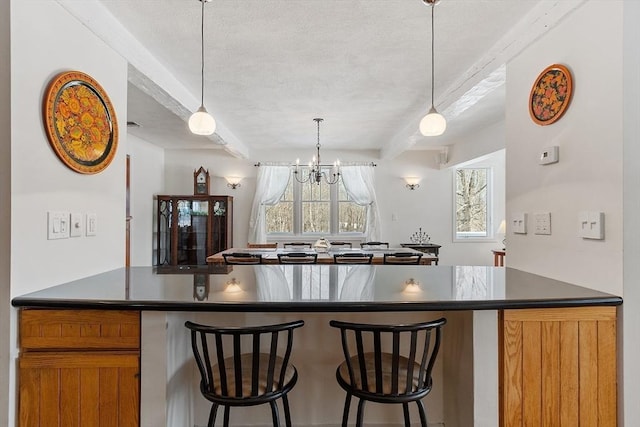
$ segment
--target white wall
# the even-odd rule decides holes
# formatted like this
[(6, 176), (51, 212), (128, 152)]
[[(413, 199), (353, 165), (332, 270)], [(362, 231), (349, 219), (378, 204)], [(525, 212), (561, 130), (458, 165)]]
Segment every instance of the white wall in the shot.
[[(507, 137), (507, 219), (515, 212), (527, 212), (529, 216), (529, 233), (525, 235), (507, 234), (508, 266), (616, 294), (622, 294), (622, 122), (622, 16), (623, 2), (587, 1), (557, 27), (551, 30), (507, 65), (506, 129)], [(570, 105), (561, 119), (550, 126), (539, 126), (531, 120), (527, 108), (530, 89), (538, 74), (552, 63), (567, 64), (574, 77), (574, 94)], [(577, 236), (579, 211), (600, 211), (605, 213), (605, 240), (585, 240)], [(532, 234), (532, 213), (551, 212), (552, 236), (541, 236)], [(537, 162), (541, 149), (553, 145), (560, 146), (560, 163), (541, 167)]]
[[(124, 205), (126, 136), (126, 89), (127, 63), (67, 13), (58, 3), (51, 1), (42, 2), (16, 1), (12, 3), (12, 142), (11, 158), (12, 162), (12, 295), (16, 295), (122, 266), (124, 261), (125, 213)], [(89, 74), (101, 84), (112, 101), (120, 128), (120, 141), (112, 164), (99, 174), (83, 175), (70, 170), (59, 160), (50, 146), (45, 133), (42, 118), (42, 101), (49, 81), (61, 71), (78, 70)], [(86, 213), (91, 212), (98, 213), (98, 232), (96, 236), (57, 240), (47, 240), (47, 214), (48, 210)]]
[(0, 224), (0, 302), (0, 357), (0, 410), (0, 424), (8, 425), (9, 413), (9, 397), (12, 390), (9, 375), (11, 363), (10, 348), (10, 317), (11, 313), (10, 300), (11, 222), (11, 115), (11, 81), (10, 68), (11, 64), (10, 45), (10, 2), (1, 0), (0, 5), (0, 66), (0, 216), (4, 219)]
[(132, 217), (131, 222), (131, 266), (149, 266), (154, 264), (153, 250), (155, 246), (156, 228), (156, 205), (154, 201), (154, 195), (161, 194), (164, 190), (164, 150), (144, 140), (128, 134), (127, 143), (127, 152), (130, 157), (130, 213)]
[(640, 409), (637, 404), (637, 398), (640, 394), (640, 366), (637, 362), (640, 358), (640, 330), (637, 326), (640, 322), (640, 287), (637, 282), (640, 275), (640, 238), (640, 225), (637, 220), (640, 216), (640, 168), (637, 163), (640, 156), (640, 119), (640, 47), (637, 42), (640, 38), (640, 28), (637, 24), (640, 19), (640, 2), (628, 1), (624, 5), (624, 16), (623, 20), (624, 34), (623, 50), (624, 56), (623, 84), (624, 88), (623, 119), (624, 125), (623, 148), (624, 198), (624, 248), (623, 253), (624, 273), (624, 304), (622, 308), (622, 328), (618, 328), (624, 345), (617, 346), (621, 350), (618, 354), (620, 362), (618, 376), (620, 387), (619, 411), (624, 417), (621, 425), (634, 426), (640, 417)]
[[(11, 162), (11, 168), (0, 168), (2, 209), (12, 209), (3, 216), (10, 219), (11, 235), (9, 240), (3, 224), (0, 230), (0, 241), (11, 245), (9, 250), (2, 250), (1, 264), (8, 262), (7, 255), (11, 257), (11, 277), (10, 292), (12, 297), (31, 291), (123, 266), (125, 237), (125, 180), (127, 63), (73, 18), (55, 1), (10, 1), (2, 3), (2, 31), (8, 27), (4, 22), (7, 2), (11, 8), (10, 44), (11, 123), (0, 127), (11, 131), (11, 136), (2, 133), (2, 162)], [(43, 125), (42, 104), (47, 85), (56, 74), (70, 70), (86, 72), (99, 82), (111, 99), (120, 127), (120, 142), (111, 165), (98, 175), (84, 175), (71, 171), (58, 159), (48, 142)], [(47, 241), (47, 214), (50, 210), (98, 214), (98, 236)], [(2, 348), (11, 350), (9, 376), (9, 404), (3, 406), (3, 413), (8, 406), (8, 427), (15, 424), (15, 365), (17, 334), (15, 309), (10, 320), (10, 338), (2, 341)], [(0, 69), (0, 92), (6, 92), (6, 66), (4, 59)], [(7, 120), (5, 109), (6, 93), (0, 93), (0, 123)], [(0, 50), (6, 52), (5, 35), (1, 34)], [(10, 181), (11, 185), (11, 199), (4, 190)], [(10, 171), (10, 179), (1, 175)]]

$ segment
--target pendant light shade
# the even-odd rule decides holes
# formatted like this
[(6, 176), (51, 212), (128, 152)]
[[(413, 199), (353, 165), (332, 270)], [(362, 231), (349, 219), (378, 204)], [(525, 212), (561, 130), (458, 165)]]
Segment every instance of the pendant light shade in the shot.
[(204, 46), (204, 7), (206, 2), (211, 0), (198, 0), (202, 3), (201, 14), (201, 104), (197, 111), (190, 116), (188, 123), (190, 131), (194, 134), (199, 135), (209, 135), (213, 134), (216, 128), (216, 123), (213, 117), (209, 114), (204, 106), (204, 81), (205, 69)]
[(216, 127), (216, 123), (214, 118), (208, 113), (203, 104), (199, 109), (191, 115), (188, 122), (189, 128), (191, 132), (197, 135), (210, 135), (214, 133)]
[(434, 20), (434, 9), (439, 0), (422, 0), (423, 2), (431, 7), (431, 106), (426, 116), (424, 116), (420, 123), (420, 132), (425, 136), (438, 136), (443, 134), (446, 129), (446, 119), (435, 109), (434, 102)]
[(446, 129), (446, 119), (432, 106), (427, 115), (423, 117), (420, 123), (420, 132), (425, 136), (438, 136), (443, 134)]

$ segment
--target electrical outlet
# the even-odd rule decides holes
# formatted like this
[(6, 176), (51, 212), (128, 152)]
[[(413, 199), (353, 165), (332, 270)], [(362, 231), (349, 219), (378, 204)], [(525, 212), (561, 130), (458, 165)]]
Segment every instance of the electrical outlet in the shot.
[(604, 212), (592, 212), (584, 211), (579, 213), (578, 226), (578, 236), (587, 239), (601, 240), (604, 239)]

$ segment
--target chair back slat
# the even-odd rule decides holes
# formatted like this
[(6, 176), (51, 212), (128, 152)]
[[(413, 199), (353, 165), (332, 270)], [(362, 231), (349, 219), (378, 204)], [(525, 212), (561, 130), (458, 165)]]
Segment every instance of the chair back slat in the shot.
[[(289, 360), (291, 354), (293, 343), (293, 331), (294, 330), (290, 329), (285, 331), (287, 334), (287, 343), (285, 353), (283, 359), (283, 366), (288, 366)], [(286, 373), (284, 369), (281, 369), (279, 380), (279, 384), (283, 384), (285, 380), (285, 375)]]
[[(266, 390), (270, 390), (273, 388), (275, 367), (276, 363), (276, 355), (278, 344), (278, 339), (279, 333), (274, 331), (271, 335), (271, 342), (270, 355), (268, 363), (267, 374)], [(282, 368), (280, 372), (282, 374)]]
[(364, 242), (360, 244), (361, 248), (366, 249), (370, 249), (383, 248), (383, 247), (388, 249), (389, 247), (389, 243), (387, 242), (373, 241), (367, 241), (369, 242)]
[(252, 365), (251, 388), (251, 394), (256, 395), (258, 394), (260, 367), (260, 334), (254, 333), (252, 336), (253, 340), (252, 349)]
[[(420, 376), (419, 381), (419, 387), (423, 387), (428, 386), (428, 382), (430, 377), (431, 370), (427, 364), (428, 350), (430, 346), (431, 336), (431, 331), (427, 331), (424, 340), (424, 349), (422, 353), (422, 358), (420, 364), (421, 373), (422, 372), (426, 373)], [(431, 360), (428, 361), (431, 362)]]
[(408, 358), (407, 366), (406, 385), (405, 389), (409, 390), (413, 389), (413, 382), (415, 361), (417, 349), (418, 331), (412, 331), (410, 339), (410, 350)]
[(376, 393), (383, 393), (383, 381), (382, 358), (382, 349), (380, 331), (373, 331), (374, 358), (374, 370), (376, 385)]
[(241, 336), (236, 333), (232, 334), (233, 340), (233, 352), (234, 370), (235, 392), (235, 397), (242, 397), (242, 386), (243, 382), (242, 361), (241, 357), (242, 353), (241, 342)]
[[(216, 354), (218, 363), (219, 371), (219, 375), (222, 393), (223, 394), (228, 395), (228, 384), (226, 372), (225, 356), (224, 352), (224, 348), (222, 344), (222, 335), (215, 335), (216, 350)], [(212, 370), (211, 366), (212, 366), (211, 362), (208, 356), (209, 352), (206, 346), (203, 344), (203, 353), (207, 355), (207, 366), (209, 370)], [(211, 389), (207, 391), (214, 392), (214, 383), (213, 378), (210, 384)], [(205, 332), (201, 332), (206, 345), (206, 338), (207, 334)]]
[(398, 382), (399, 384), (400, 362), (400, 333), (396, 331), (392, 332), (393, 338), (392, 364), (391, 371), (392, 375), (391, 394), (397, 395), (399, 393)]
[[(367, 390), (369, 386), (368, 383), (368, 378), (367, 374), (366, 365), (362, 335), (362, 331), (356, 331), (356, 343), (357, 351), (356, 351), (358, 359), (359, 368), (359, 372), (361, 379), (362, 388)], [(348, 363), (352, 363), (349, 360)]]

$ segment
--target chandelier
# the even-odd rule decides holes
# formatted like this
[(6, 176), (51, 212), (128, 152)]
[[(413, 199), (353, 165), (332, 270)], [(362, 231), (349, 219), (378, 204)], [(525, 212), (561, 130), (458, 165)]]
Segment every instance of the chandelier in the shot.
[(297, 159), (293, 172), (296, 180), (301, 183), (315, 183), (319, 186), (323, 180), (330, 185), (338, 183), (341, 176), (339, 159), (332, 165), (322, 164), (320, 157), (320, 123), (325, 119), (319, 118), (312, 119), (317, 123), (317, 142), (316, 147), (317, 153), (308, 164), (308, 172), (305, 176), (299, 165), (299, 159)]

